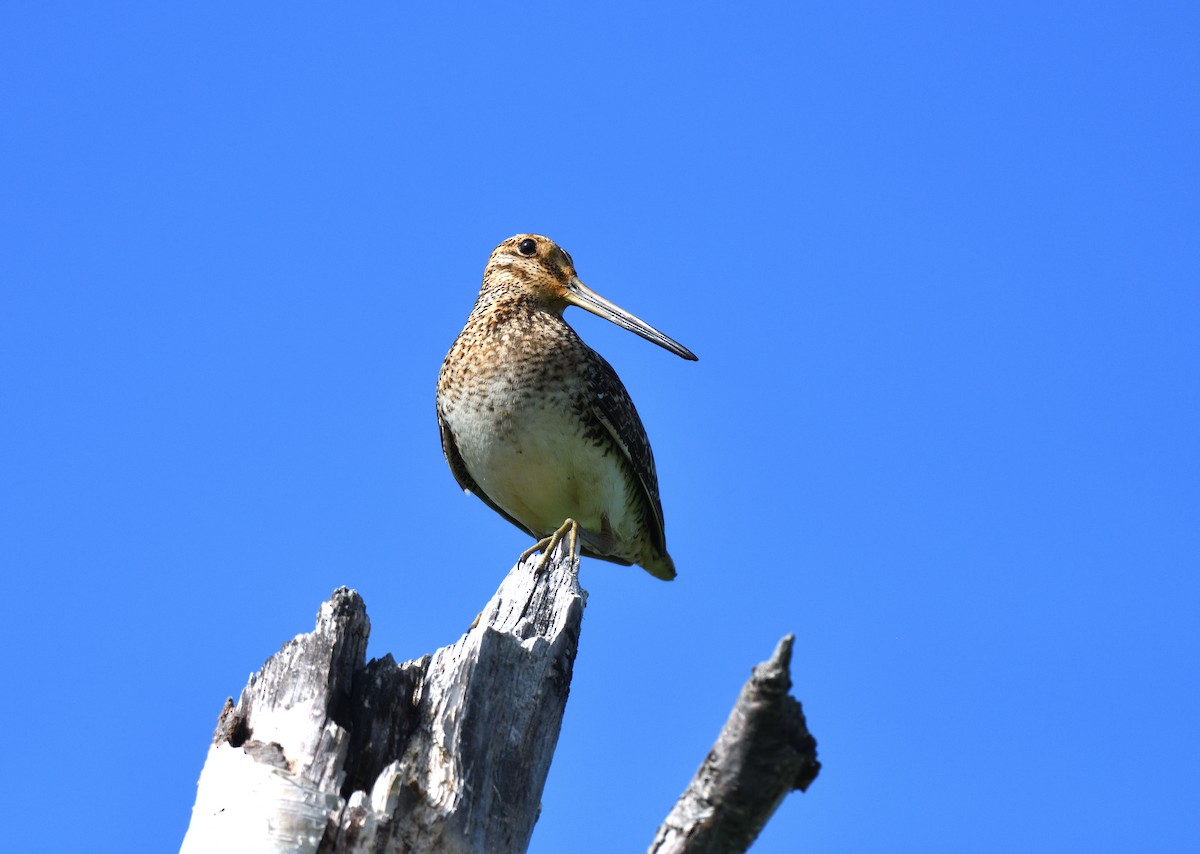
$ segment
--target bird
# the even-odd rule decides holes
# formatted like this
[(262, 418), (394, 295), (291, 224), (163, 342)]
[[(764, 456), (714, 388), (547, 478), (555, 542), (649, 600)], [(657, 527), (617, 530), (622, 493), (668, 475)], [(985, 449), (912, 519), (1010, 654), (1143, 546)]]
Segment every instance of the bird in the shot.
[(672, 580), (677, 574), (667, 550), (655, 461), (644, 426), (628, 393), (612, 366), (581, 339), (562, 314), (573, 305), (606, 319), (689, 361), (698, 360), (693, 352), (587, 287), (578, 277), (571, 255), (549, 238), (538, 234), (518, 234), (500, 243), (489, 258), (475, 305), (441, 366), (437, 382), (436, 407), (443, 453), (458, 484), (537, 541), (520, 559), (542, 550), (542, 566), (557, 543), (566, 536), (572, 552), (622, 565), (639, 565), (657, 579)]

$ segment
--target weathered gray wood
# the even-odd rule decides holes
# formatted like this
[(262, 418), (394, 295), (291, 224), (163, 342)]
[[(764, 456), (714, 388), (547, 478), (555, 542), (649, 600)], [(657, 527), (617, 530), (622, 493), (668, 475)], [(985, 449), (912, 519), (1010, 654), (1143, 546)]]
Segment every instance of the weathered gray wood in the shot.
[(659, 830), (649, 850), (650, 854), (731, 854), (747, 850), (789, 791), (806, 789), (820, 770), (814, 738), (809, 734), (800, 703), (788, 694), (792, 685), (789, 672), (794, 636), (788, 635), (781, 640), (770, 659), (754, 668), (714, 746)]
[[(202, 775), (183, 854), (279, 852), (314, 854), (385, 852), (482, 852), (502, 854), (527, 850), (566, 703), (586, 597), (578, 584), (578, 557), (569, 555), (564, 541), (540, 572), (540, 555), (514, 567), (471, 628), (457, 643), (414, 661), (397, 665), (390, 655), (364, 663), (370, 625), (359, 594), (342, 587), (320, 608), (314, 632), (290, 640), (248, 683), (235, 707), (231, 699), (222, 710)], [(658, 832), (651, 853), (745, 851), (789, 790), (806, 788), (820, 768), (798, 701), (788, 695), (792, 636), (787, 636), (769, 661), (754, 669), (713, 749)]]
[(183, 844), (183, 854), (250, 852), (521, 852), (527, 848), (566, 703), (586, 596), (578, 584), (578, 557), (569, 555), (563, 542), (539, 573), (540, 555), (514, 567), (470, 630), (456, 643), (421, 659), (397, 665), (390, 655), (364, 664), (369, 625), (364, 604), (356, 592), (341, 587), (319, 610), (316, 629), (289, 642), (249, 682), (235, 707), (229, 700), (221, 714), (199, 785), (191, 823)]

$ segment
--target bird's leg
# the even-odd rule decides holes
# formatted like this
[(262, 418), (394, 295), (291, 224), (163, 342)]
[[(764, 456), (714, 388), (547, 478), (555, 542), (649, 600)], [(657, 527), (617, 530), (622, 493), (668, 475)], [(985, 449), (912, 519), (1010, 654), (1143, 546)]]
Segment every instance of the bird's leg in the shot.
[(544, 569), (552, 551), (564, 537), (568, 537), (569, 553), (578, 556), (579, 550), (580, 527), (574, 519), (568, 518), (559, 529), (549, 536), (540, 540), (520, 555), (518, 563), (522, 563), (530, 556), (540, 551), (543, 553), (543, 557), (537, 568), (538, 573)]
[(594, 533), (581, 527), (577, 530), (579, 538), (594, 555), (603, 556), (611, 554), (615, 538), (607, 514), (601, 514), (601, 525), (599, 533)]

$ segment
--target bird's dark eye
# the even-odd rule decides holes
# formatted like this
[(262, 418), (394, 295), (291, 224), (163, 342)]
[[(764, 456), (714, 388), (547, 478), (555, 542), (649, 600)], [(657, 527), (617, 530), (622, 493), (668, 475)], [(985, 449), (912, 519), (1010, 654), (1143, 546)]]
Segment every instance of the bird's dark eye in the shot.
[(535, 254), (537, 249), (537, 243), (534, 239), (526, 238), (519, 243), (517, 248), (520, 253), (525, 256), (531, 256)]

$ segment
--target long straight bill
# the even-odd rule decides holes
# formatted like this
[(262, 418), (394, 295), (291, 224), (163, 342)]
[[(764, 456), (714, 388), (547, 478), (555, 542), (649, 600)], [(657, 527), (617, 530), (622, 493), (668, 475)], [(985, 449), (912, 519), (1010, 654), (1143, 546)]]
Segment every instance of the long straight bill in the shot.
[(570, 303), (618, 325), (666, 349), (687, 360), (695, 361), (699, 358), (685, 347), (643, 321), (598, 294), (586, 286), (576, 277), (572, 277), (566, 289), (566, 298)]

